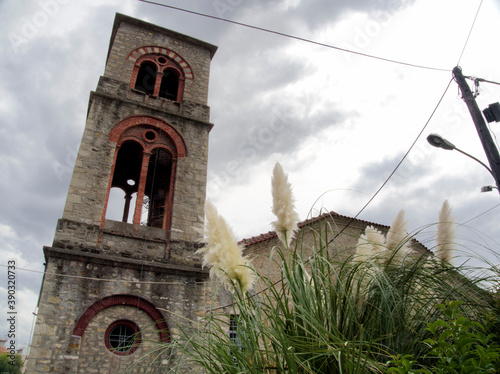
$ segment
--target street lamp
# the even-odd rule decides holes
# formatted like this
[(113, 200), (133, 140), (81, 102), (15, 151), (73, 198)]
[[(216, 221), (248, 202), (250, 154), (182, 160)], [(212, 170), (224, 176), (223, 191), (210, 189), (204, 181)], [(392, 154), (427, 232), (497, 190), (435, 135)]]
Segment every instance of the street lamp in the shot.
[[(486, 168), (493, 177), (497, 185), (496, 189), (497, 188), (500, 193), (499, 184), (493, 172), (487, 165), (480, 160), (473, 156), (459, 149), (452, 143), (439, 135), (435, 134), (430, 134), (427, 138), (428, 143), (434, 147), (441, 148), (447, 150), (455, 150), (476, 161), (481, 164), (485, 168)], [(493, 189), (486, 189), (484, 186), (481, 190), (483, 192), (490, 191)], [(491, 185), (487, 187), (492, 187)]]

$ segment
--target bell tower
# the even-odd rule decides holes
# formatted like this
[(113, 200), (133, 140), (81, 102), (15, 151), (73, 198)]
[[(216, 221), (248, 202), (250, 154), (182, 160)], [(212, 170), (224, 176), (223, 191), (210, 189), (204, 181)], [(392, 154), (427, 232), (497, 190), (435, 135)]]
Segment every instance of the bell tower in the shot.
[(151, 358), (143, 359), (162, 342), (168, 342), (182, 318), (194, 319), (204, 311), (208, 300), (205, 289), (208, 273), (201, 269), (201, 260), (195, 253), (202, 235), (195, 229), (201, 227), (206, 188), (208, 139), (211, 128), (207, 103), (210, 62), (217, 48), (208, 43), (117, 13), (113, 26), (104, 74), (100, 78), (95, 92), (91, 92), (86, 123), (62, 217), (58, 222), (52, 246), (44, 247), (46, 270), (39, 299), (38, 314), (26, 372), (81, 373), (120, 373), (132, 365), (141, 373), (144, 367), (165, 369), (169, 358), (153, 352)]

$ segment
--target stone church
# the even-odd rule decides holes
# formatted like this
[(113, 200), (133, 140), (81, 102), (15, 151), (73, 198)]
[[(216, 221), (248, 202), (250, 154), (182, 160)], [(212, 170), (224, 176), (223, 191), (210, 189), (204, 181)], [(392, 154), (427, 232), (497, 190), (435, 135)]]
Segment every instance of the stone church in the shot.
[[(195, 253), (200, 246), (201, 234), (194, 228), (202, 226), (207, 177), (208, 140), (211, 127), (207, 102), (210, 64), (217, 47), (202, 41), (117, 13), (113, 26), (104, 74), (100, 77), (96, 90), (90, 94), (87, 118), (62, 217), (58, 222), (52, 246), (44, 246), (45, 274), (39, 299), (38, 312), (26, 373), (122, 373), (128, 368), (135, 372), (161, 372), (167, 370), (172, 352), (163, 352), (162, 345), (178, 333), (178, 327), (186, 318), (195, 321), (213, 306), (207, 269), (201, 269), (201, 259)], [(301, 233), (313, 232), (320, 221), (329, 225), (338, 242), (351, 248), (369, 223), (386, 232), (388, 227), (349, 218), (331, 212), (300, 223)], [(275, 233), (271, 232), (242, 241), (256, 268), (266, 269), (270, 249), (279, 243)], [(223, 294), (215, 303), (227, 304)]]

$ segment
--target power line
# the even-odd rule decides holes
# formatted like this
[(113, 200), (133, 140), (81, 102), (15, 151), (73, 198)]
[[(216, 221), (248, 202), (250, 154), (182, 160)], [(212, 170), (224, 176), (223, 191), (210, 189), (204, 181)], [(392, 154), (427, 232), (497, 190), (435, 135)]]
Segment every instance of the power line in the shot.
[(330, 240), (328, 244), (334, 240), (362, 213), (375, 198), (386, 185), (407, 157), (426, 128), (440, 105), (446, 94), (454, 78), (451, 78), (439, 100), (425, 124), (407, 151), (393, 170), (379, 188), (372, 196), (367, 202), (349, 222)]
[(500, 206), (500, 203), (499, 203), (485, 211), (474, 217), (469, 219), (469, 220), (462, 222), (461, 225), (464, 225), (482, 216), (496, 208)]
[[(408, 150), (403, 157), (380, 187), (375, 193), (361, 209), (342, 230), (334, 236), (330, 242), (336, 238), (350, 225), (373, 200), (385, 186), (392, 177), (397, 170), (413, 148), (434, 115), (436, 111), (441, 103), (453, 80), (453, 77), (449, 82), (446, 88), (427, 121), (422, 129)], [(460, 55), (459, 62), (463, 55), (467, 45), (481, 7), (483, 0), (481, 0), (472, 24), (465, 42)], [(495, 82), (489, 82), (489, 83), (499, 84)], [(473, 78), (478, 81), (480, 79)], [(487, 80), (480, 80), (483, 81)]]
[(319, 42), (285, 33), (256, 26), (235, 21), (223, 18), (189, 10), (147, 0), (138, 0), (138, 1), (171, 9), (195, 15), (208, 18), (233, 24), (264, 32), (273, 34), (316, 45), (341, 51), (365, 57), (402, 65), (412, 67), (437, 71), (445, 71), (449, 73), (450, 69), (438, 68), (415, 64), (395, 60), (373, 55), (351, 50), (328, 44)]
[(481, 0), (481, 1), (476, 12), (474, 19), (471, 26), (467, 37), (462, 50), (456, 66), (459, 66), (460, 64), (461, 59), (464, 53), (466, 48), (473, 29), (479, 13), (483, 2), (483, 0)]
[[(16, 270), (18, 270), (36, 273), (43, 274), (47, 276), (50, 275), (64, 277), (80, 279), (100, 281), (113, 282), (128, 282), (136, 284), (160, 284), (165, 285), (186, 284), (207, 284), (210, 282), (193, 282), (189, 281), (181, 282), (163, 282), (141, 281), (136, 281), (125, 279), (98, 278), (74, 275), (55, 273), (24, 268), (16, 267)], [(8, 265), (0, 264), (0, 267), (8, 267)]]

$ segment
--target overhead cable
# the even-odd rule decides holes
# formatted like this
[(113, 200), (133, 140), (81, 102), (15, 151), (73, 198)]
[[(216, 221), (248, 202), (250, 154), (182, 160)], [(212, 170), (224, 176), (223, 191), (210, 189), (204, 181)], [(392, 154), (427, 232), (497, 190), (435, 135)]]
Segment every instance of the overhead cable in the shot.
[[(127, 282), (135, 284), (159, 284), (164, 285), (187, 284), (206, 284), (210, 282), (199, 282), (189, 281), (179, 282), (145, 281), (138, 281), (126, 279), (121, 279), (101, 278), (81, 276), (77, 275), (73, 275), (58, 273), (54, 273), (43, 271), (24, 268), (16, 267), (16, 270), (18, 270), (36, 273), (43, 274), (47, 276), (51, 275), (59, 277), (63, 277), (81, 279), (98, 281), (113, 282)], [(0, 267), (8, 267), (8, 265), (0, 264)]]
[(473, 21), (471, 26), (467, 37), (463, 47), (457, 63), (456, 66), (459, 66), (464, 53), (466, 48), (473, 29), (475, 24), (483, 2), (483, 0), (481, 0), (477, 10)]
[(420, 137), (427, 127), (430, 121), (433, 117), (445, 96), (448, 90), (453, 79), (452, 77), (449, 82), (439, 100), (425, 124), (407, 151), (396, 166), (379, 188), (372, 196), (367, 202), (349, 222), (331, 239), (329, 243), (335, 239), (362, 213), (375, 198), (386, 185), (407, 157), (413, 148)]
[(450, 69), (439, 68), (409, 63), (391, 59), (360, 52), (351, 50), (328, 44), (319, 42), (304, 38), (269, 29), (231, 20), (224, 18), (206, 14), (168, 5), (147, 0), (138, 0), (138, 1), (171, 9), (195, 15), (229, 23), (277, 35), (312, 44), (345, 52), (383, 61), (402, 65), (417, 68), (438, 71), (445, 71), (449, 73)]

